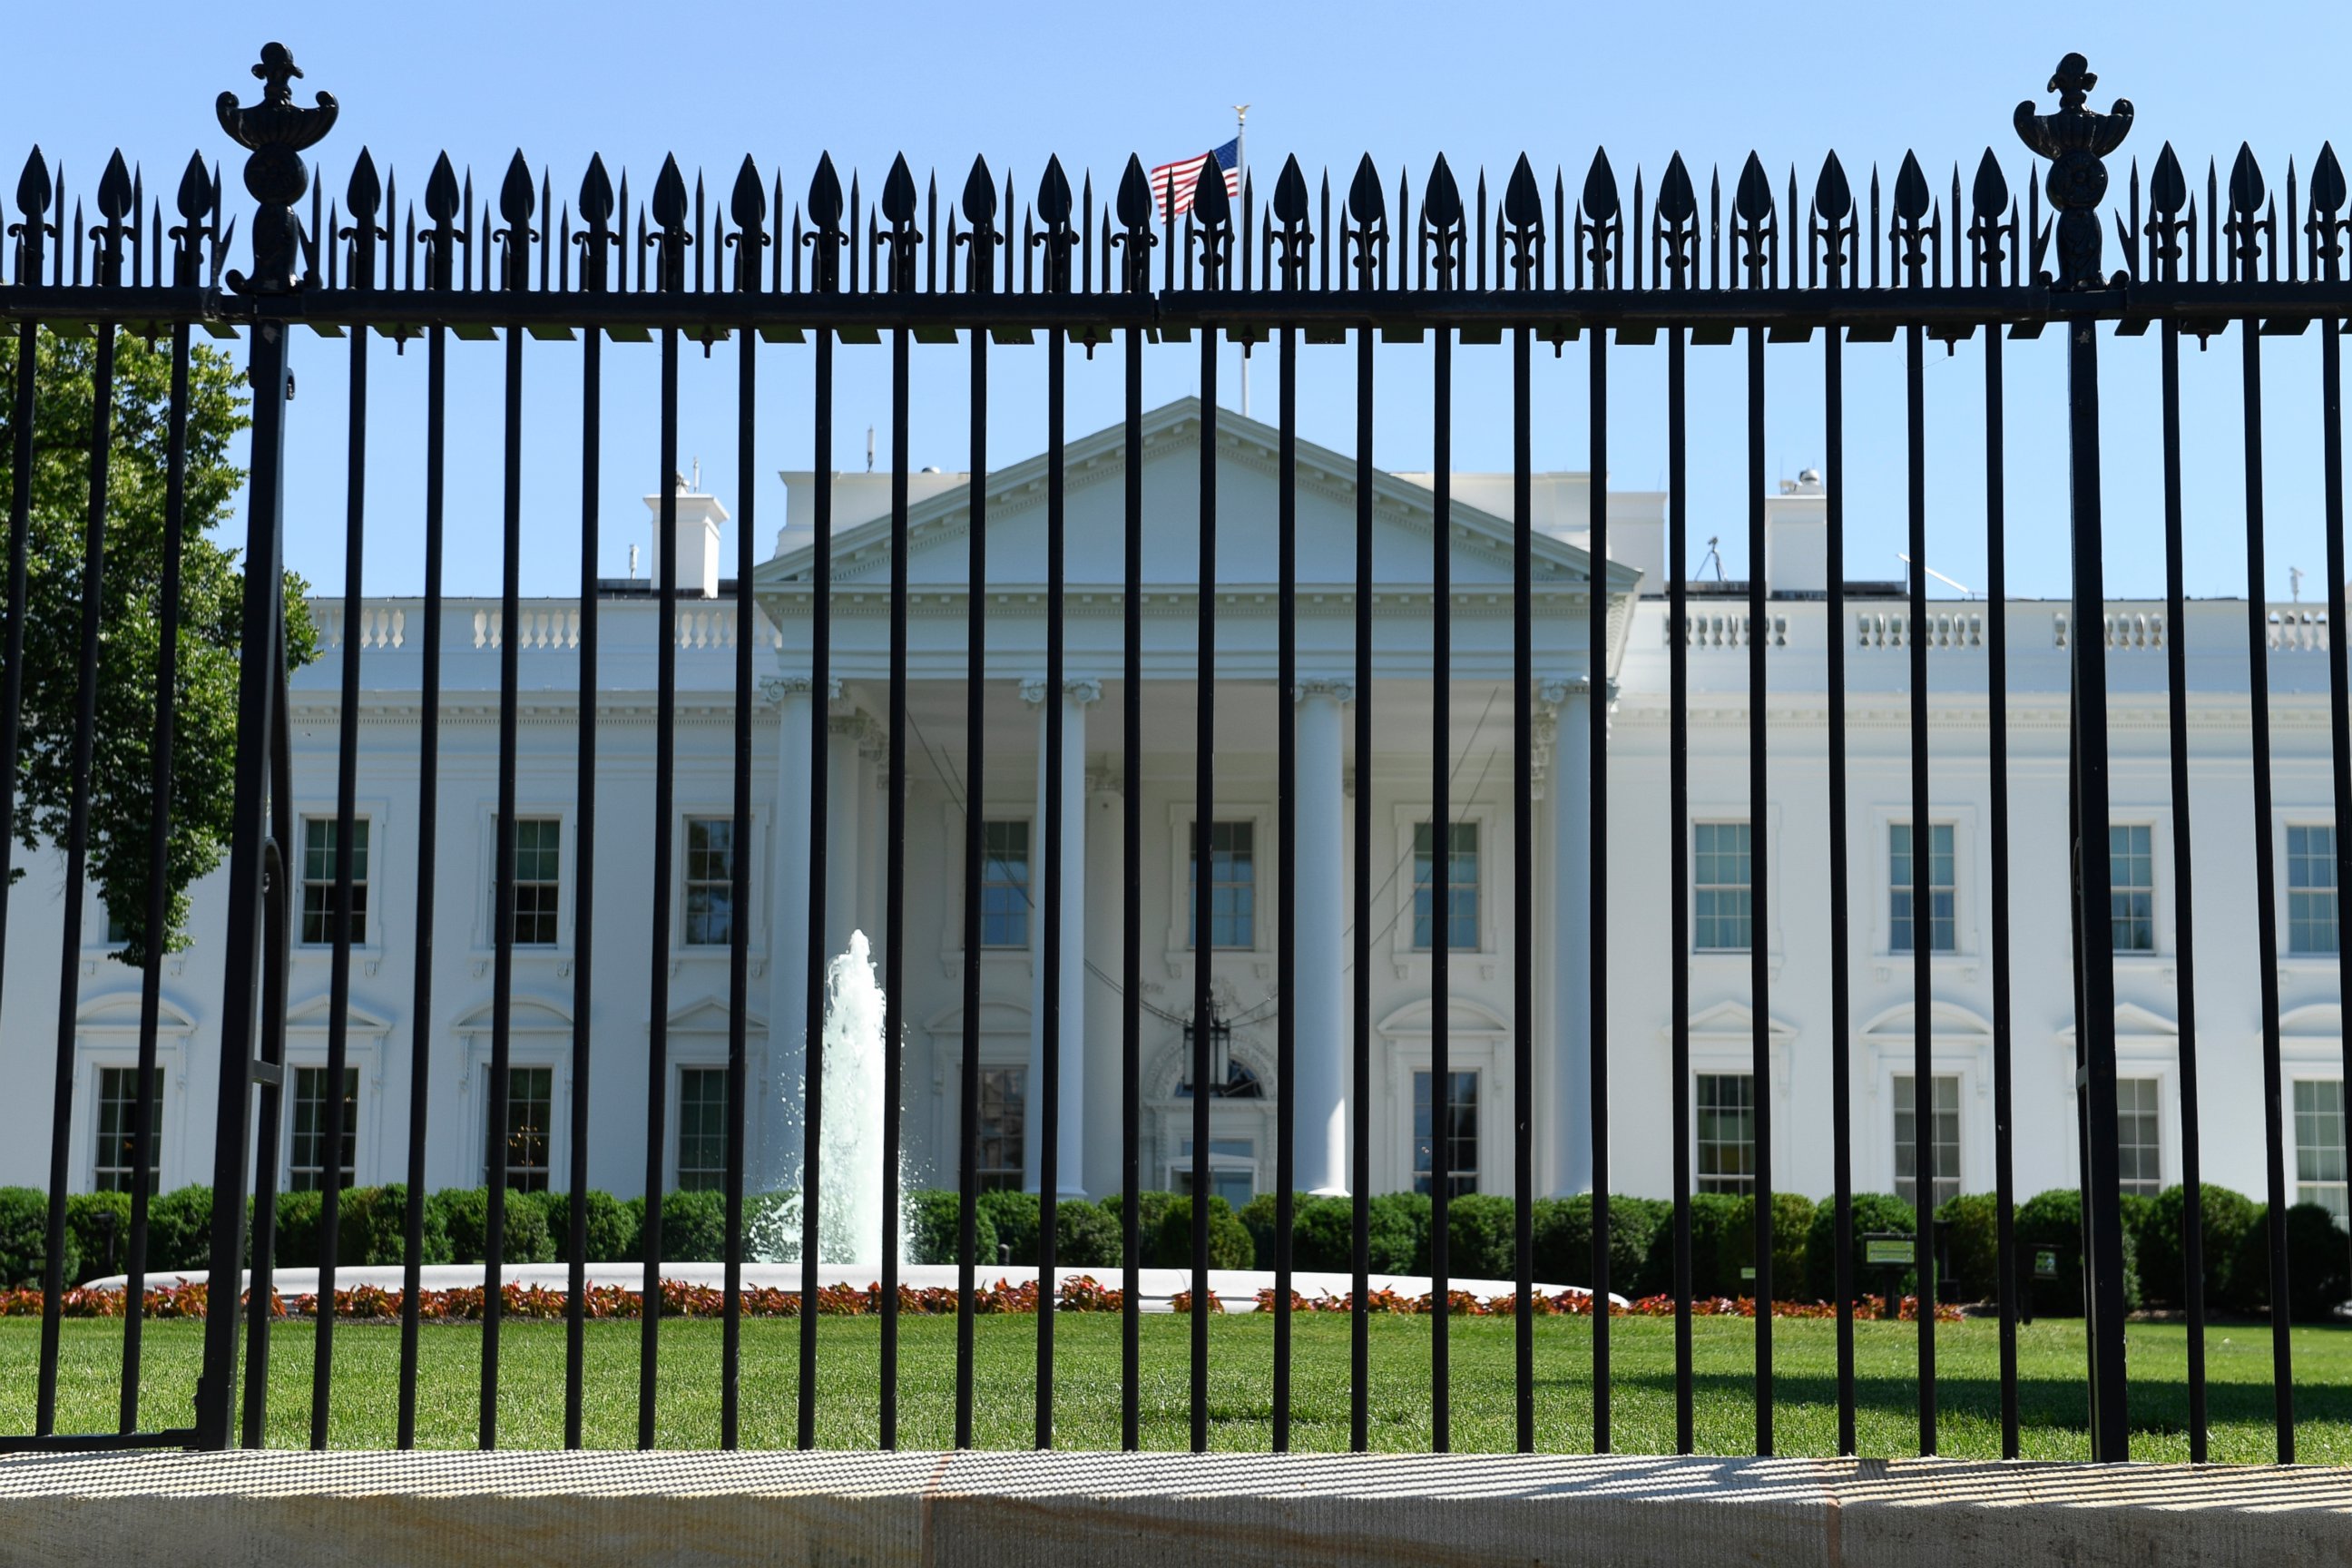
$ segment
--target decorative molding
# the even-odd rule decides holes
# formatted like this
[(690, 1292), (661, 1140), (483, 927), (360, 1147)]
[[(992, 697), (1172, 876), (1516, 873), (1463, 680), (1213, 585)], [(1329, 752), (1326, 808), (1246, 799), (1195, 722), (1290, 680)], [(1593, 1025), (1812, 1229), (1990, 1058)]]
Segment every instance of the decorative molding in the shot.
[(1311, 699), (1328, 698), (1343, 706), (1352, 703), (1356, 698), (1356, 688), (1351, 677), (1324, 677), (1299, 679), (1295, 686), (1294, 694), (1296, 702), (1302, 703)]

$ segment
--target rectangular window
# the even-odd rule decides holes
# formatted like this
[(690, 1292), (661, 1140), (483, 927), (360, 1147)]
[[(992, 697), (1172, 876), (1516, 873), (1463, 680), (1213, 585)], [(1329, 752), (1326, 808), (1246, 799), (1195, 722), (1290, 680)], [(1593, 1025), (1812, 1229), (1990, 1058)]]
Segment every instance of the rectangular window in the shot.
[[(1210, 910), (1210, 939), (1212, 947), (1248, 949), (1255, 946), (1254, 822), (1215, 822), (1211, 825)], [(1188, 942), (1198, 929), (1200, 878), (1196, 824), (1185, 932)]]
[[(551, 1154), (552, 1068), (544, 1067), (510, 1067), (509, 1073), (509, 1095), (504, 1130), (508, 1189), (541, 1193), (549, 1190)], [(486, 1182), (491, 1164), (491, 1149), (486, 1149)], [(492, 1139), (499, 1137), (501, 1130), (493, 1127)]]
[[(1457, 822), (1451, 825), (1446, 865), (1446, 942), (1450, 952), (1475, 952), (1479, 946), (1479, 868), (1478, 823)], [(1434, 886), (1437, 865), (1434, 825), (1424, 821), (1414, 826), (1413, 948), (1429, 952), (1434, 946)]]
[(2344, 1084), (2338, 1079), (2299, 1079), (2294, 1083), (2294, 1136), (2298, 1203), (2315, 1204), (2328, 1209), (2341, 1226), (2352, 1218), (2352, 1206), (2348, 1206)]
[(980, 1190), (1020, 1191), (1024, 1176), (1024, 1150), (1025, 1096), (1025, 1068), (1021, 1067), (982, 1068), (980, 1073), (978, 1181)]
[(690, 1068), (680, 1070), (677, 1185), (679, 1191), (723, 1190), (726, 1172), (728, 1072), (725, 1068)]
[(2111, 910), (2114, 950), (2119, 953), (2153, 953), (2156, 950), (2155, 918), (2155, 879), (2151, 827), (2147, 825), (2116, 825), (2110, 827)]
[(2118, 1079), (2116, 1083), (2120, 1163), (2120, 1190), (2154, 1197), (2162, 1188), (2158, 1080), (2152, 1079)]
[[(1956, 875), (1953, 826), (1949, 824), (1931, 824), (1928, 851), (1929, 952), (1948, 952), (1957, 951)], [(1914, 900), (1916, 893), (1912, 828), (1908, 823), (1890, 824), (1890, 952), (1914, 952)]]
[[(1212, 1195), (1222, 1197), (1236, 1211), (1245, 1207), (1255, 1195), (1255, 1144), (1252, 1139), (1211, 1139), (1209, 1188)], [(1189, 1137), (1179, 1141), (1177, 1153), (1169, 1169), (1169, 1190), (1181, 1195), (1190, 1195), (1194, 1190), (1193, 1143)]]
[[(552, 817), (517, 817), (515, 825), (514, 861), (516, 877), (513, 940), (516, 946), (554, 946), (558, 941), (558, 908), (560, 890), (561, 819)], [(491, 887), (493, 928), (499, 892), (495, 864)], [(493, 857), (498, 826), (493, 818)]]
[(1752, 942), (1752, 869), (1750, 825), (1744, 823), (1699, 823), (1694, 825), (1694, 947), (1697, 952), (1749, 952)]
[[(325, 1068), (295, 1068), (289, 1163), (289, 1189), (299, 1191), (321, 1190), (326, 1184), (326, 1131), (329, 1074)], [(358, 1068), (347, 1068), (344, 1073), (342, 1123), (338, 1163), (339, 1187), (349, 1188), (354, 1184)]]
[(687, 819), (685, 884), (685, 944), (691, 946), (723, 946), (730, 943), (733, 932), (732, 873), (736, 825), (728, 817), (690, 817)]
[[(133, 1133), (137, 1124), (138, 1076), (136, 1068), (99, 1068), (97, 1140), (92, 1186), (99, 1191), (133, 1191), (135, 1163)], [(151, 1194), (157, 1190), (157, 1173), (160, 1167), (163, 1087), (163, 1070), (158, 1067), (152, 1076), (152, 1110), (149, 1129), (146, 1186)]]
[[(1931, 1134), (1929, 1141), (1932, 1204), (1937, 1206), (1960, 1192), (1959, 1096), (1958, 1078), (1939, 1075), (1932, 1079)], [(1915, 1079), (1906, 1073), (1893, 1079), (1895, 1194), (1906, 1203), (1916, 1203), (1916, 1116)]]
[[(337, 821), (335, 817), (304, 817), (301, 897), (301, 942), (320, 946), (335, 941), (337, 854)], [(370, 822), (362, 817), (354, 820), (350, 940), (356, 945), (367, 942)]]
[(1435, 1138), (1446, 1137), (1449, 1161), (1449, 1194), (1457, 1195), (1479, 1191), (1478, 1073), (1474, 1071), (1449, 1072), (1443, 1129), (1439, 1127), (1433, 1101), (1433, 1073), (1418, 1070), (1414, 1075), (1413, 1170), (1415, 1193), (1433, 1192)]
[(1703, 1193), (1747, 1193), (1753, 1189), (1756, 1173), (1755, 1110), (1751, 1074), (1701, 1074), (1696, 1080), (1696, 1122), (1697, 1190)]
[(2335, 831), (2332, 826), (2292, 826), (2287, 828), (2290, 952), (2295, 954), (2331, 955), (2339, 952)]
[(983, 855), (981, 892), (982, 946), (992, 948), (1025, 948), (1029, 945), (1030, 889), (1030, 823), (1025, 820), (985, 821), (982, 827)]
[(106, 922), (105, 945), (111, 947), (122, 946), (128, 943), (131, 934), (128, 923), (110, 908), (105, 910)]

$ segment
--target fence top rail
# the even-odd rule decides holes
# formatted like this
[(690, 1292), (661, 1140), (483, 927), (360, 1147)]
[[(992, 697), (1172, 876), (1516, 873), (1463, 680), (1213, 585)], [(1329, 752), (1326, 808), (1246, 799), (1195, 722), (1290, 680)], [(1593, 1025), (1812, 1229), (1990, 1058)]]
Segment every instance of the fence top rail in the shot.
[[(748, 157), (719, 182), (667, 158), (647, 192), (593, 156), (577, 177), (515, 153), (490, 188), (443, 153), (419, 190), (360, 150), (337, 193), (304, 154), (334, 130), (341, 110), (329, 93), (298, 106), (292, 53), (274, 42), (261, 52), (262, 102), (215, 106), (222, 130), (253, 153), (243, 174), (257, 211), (232, 213), (218, 164), (193, 154), (172, 198), (177, 223), (118, 151), (87, 196), (34, 147), (24, 163), (0, 259), (0, 321), (239, 323), (278, 319), (410, 335), (438, 324), (479, 336), (499, 329), (722, 331), (1066, 330), (1090, 345), (1126, 330), (1180, 335), (1208, 324), (1250, 339), (1286, 325), (1333, 331), (1527, 329), (1557, 343), (1597, 325), (1633, 335), (1682, 325), (1704, 341), (1743, 326), (1873, 333), (1913, 324), (1955, 338), (1996, 322), (2030, 336), (2051, 319), (2174, 320), (2206, 336), (2240, 319), (2282, 332), (2352, 314), (2346, 182), (2329, 144), (2274, 193), (2250, 147), (2197, 181), (2168, 143), (2110, 191), (2106, 165), (2136, 119), (2129, 100), (2091, 110), (2095, 74), (2070, 53), (2047, 82), (2058, 110), (2021, 101), (2011, 117), (2022, 149), (1934, 172), (1908, 151), (1895, 163), (1768, 170), (1751, 152), (1732, 174), (1681, 157), (1621, 179), (1604, 149), (1543, 172), (1524, 153), (1507, 174), (1379, 168), (1368, 154), (1339, 179), (1286, 159), (1269, 191), (1207, 159), (1189, 189), (1131, 157), (1104, 189), (1051, 159), (1027, 186), (975, 158), (961, 180), (896, 159), (877, 190), (820, 153), (805, 181)], [(241, 216), (253, 254), (249, 271), (228, 267)]]

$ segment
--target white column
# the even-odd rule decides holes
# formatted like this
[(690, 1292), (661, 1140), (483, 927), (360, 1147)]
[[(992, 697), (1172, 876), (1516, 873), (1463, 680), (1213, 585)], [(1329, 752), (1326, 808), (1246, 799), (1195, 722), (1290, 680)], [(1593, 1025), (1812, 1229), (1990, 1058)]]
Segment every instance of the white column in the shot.
[[(1033, 866), (1043, 871), (1049, 858), (1061, 892), (1060, 963), (1056, 1000), (1060, 1022), (1056, 1143), (1057, 1193), (1082, 1196), (1085, 1190), (1086, 1057), (1086, 842), (1087, 838), (1086, 710), (1101, 696), (1098, 679), (1066, 679), (1060, 696), (1063, 732), (1060, 780), (1063, 806), (1060, 841), (1052, 856), (1033, 852)], [(1029, 1191), (1038, 1190), (1043, 1137), (1048, 1135), (1042, 1115), (1046, 1017), (1041, 923), (1038, 963), (1034, 972), (1032, 1038), (1024, 1120), (1024, 1184)], [(1037, 801), (1032, 845), (1045, 847), (1046, 759), (1045, 737), (1048, 689), (1044, 680), (1024, 680), (1021, 695), (1038, 710)], [(1043, 876), (1033, 878), (1040, 921), (1045, 908)]]
[(1095, 932), (1104, 939), (1091, 945), (1101, 973), (1087, 971), (1084, 1047), (1086, 1078), (1084, 1188), (1090, 1194), (1117, 1193), (1121, 1180), (1121, 1131), (1123, 1016), (1121, 982), (1125, 870), (1124, 791), (1119, 776), (1098, 766), (1087, 778), (1086, 893)]
[(1543, 682), (1538, 695), (1555, 713), (1555, 726), (1548, 784), (1552, 864), (1550, 928), (1557, 1045), (1552, 1056), (1553, 1194), (1564, 1195), (1589, 1191), (1592, 1179), (1591, 1079), (1592, 970), (1591, 949), (1591, 700), (1588, 681)]
[(1300, 1187), (1317, 1194), (1338, 1194), (1349, 1192), (1347, 1079), (1349, 1030), (1345, 932), (1348, 926), (1344, 845), (1347, 816), (1342, 767), (1342, 709), (1355, 697), (1351, 682), (1307, 679), (1299, 684), (1296, 728), (1298, 795), (1296, 857), (1297, 971), (1290, 978), (1296, 1017), (1295, 1085), (1296, 1178)]
[(813, 680), (805, 674), (766, 679), (761, 686), (777, 715), (778, 767), (772, 855), (768, 1092), (747, 1111), (747, 1133), (759, 1155), (751, 1173), (761, 1185), (786, 1183), (799, 1168), (798, 1110), (805, 1058), (809, 847), (809, 823), (813, 799), (812, 756)]
[(862, 713), (831, 718), (827, 749), (827, 827), (824, 948), (828, 963), (846, 951), (851, 931), (858, 928), (866, 913), (860, 852), (866, 791), (861, 787), (865, 763), (860, 752), (867, 724)]

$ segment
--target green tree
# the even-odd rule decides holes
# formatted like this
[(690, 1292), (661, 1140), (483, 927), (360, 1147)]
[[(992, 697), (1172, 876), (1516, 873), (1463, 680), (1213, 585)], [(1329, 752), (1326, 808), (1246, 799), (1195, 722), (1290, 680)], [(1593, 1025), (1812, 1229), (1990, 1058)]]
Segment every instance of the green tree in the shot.
[[(155, 710), (161, 649), (172, 367), (170, 343), (119, 334), (113, 386), (89, 844), (89, 876), (127, 943), (114, 956), (133, 966), (145, 963)], [(200, 344), (192, 353), (180, 607), (165, 952), (187, 946), (188, 889), (221, 863), (231, 826), (242, 575), (236, 552), (211, 536), (231, 518), (245, 478), (231, 451), (249, 422), (240, 371), (228, 353)], [(27, 849), (66, 841), (69, 823), (98, 340), (42, 332), (38, 340), (17, 803), (12, 831)], [(287, 574), (289, 668), (310, 663), (318, 650), (301, 578)], [(16, 399), (0, 394), (0, 455), (14, 451)], [(0, 456), (0, 497), (14, 504), (14, 468)], [(16, 344), (0, 346), (0, 361), (14, 369)]]

